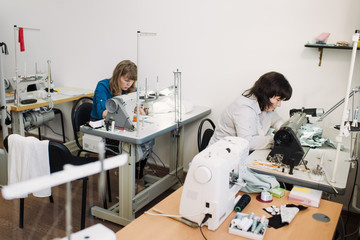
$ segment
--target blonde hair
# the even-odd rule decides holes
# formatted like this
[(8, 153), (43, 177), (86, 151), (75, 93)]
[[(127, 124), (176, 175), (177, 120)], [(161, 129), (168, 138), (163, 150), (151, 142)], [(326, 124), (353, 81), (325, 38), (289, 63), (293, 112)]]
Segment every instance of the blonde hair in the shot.
[(119, 63), (118, 63), (113, 72), (113, 74), (110, 80), (109, 85), (110, 91), (113, 96), (121, 95), (122, 94), (122, 90), (119, 84), (119, 77), (124, 76), (134, 81), (134, 82), (130, 88), (126, 91), (128, 93), (133, 92), (136, 90), (137, 72), (137, 67), (134, 63), (129, 60), (124, 60)]

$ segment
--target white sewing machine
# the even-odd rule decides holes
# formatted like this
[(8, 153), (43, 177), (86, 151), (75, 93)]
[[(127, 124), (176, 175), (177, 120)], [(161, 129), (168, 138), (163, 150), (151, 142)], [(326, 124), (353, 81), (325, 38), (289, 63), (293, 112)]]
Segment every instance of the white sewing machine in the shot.
[(206, 149), (195, 156), (191, 163), (185, 182), (181, 198), (179, 214), (183, 217), (195, 222), (200, 225), (206, 214), (212, 215), (205, 224), (209, 230), (216, 230), (233, 210), (236, 203), (235, 196), (244, 184), (242, 180), (246, 167), (245, 163), (249, 152), (249, 144), (247, 140), (237, 137), (227, 137), (206, 148)]

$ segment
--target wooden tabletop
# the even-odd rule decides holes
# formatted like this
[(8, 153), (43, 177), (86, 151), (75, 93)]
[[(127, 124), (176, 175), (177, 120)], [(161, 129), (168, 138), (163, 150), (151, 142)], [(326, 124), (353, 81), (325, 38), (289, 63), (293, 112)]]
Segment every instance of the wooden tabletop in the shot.
[[(305, 210), (299, 212), (289, 225), (283, 227), (278, 229), (268, 228), (263, 239), (284, 239), (288, 240), (305, 239), (314, 239), (318, 240), (325, 239), (332, 239), (342, 208), (342, 204), (337, 203), (325, 200), (321, 200), (319, 208), (309, 207)], [(205, 240), (200, 232), (199, 228), (192, 228), (170, 218), (161, 216), (155, 216), (144, 214), (116, 233), (117, 239), (121, 240), (126, 239), (142, 239), (175, 240), (180, 239)], [(272, 216), (266, 213), (262, 208), (274, 205), (279, 206), (283, 204), (293, 203), (288, 201), (288, 191), (283, 198), (274, 198), (271, 203), (262, 203), (256, 200), (257, 194), (251, 194), (251, 200), (242, 213), (249, 213), (254, 212), (255, 216), (262, 216), (263, 214), (268, 218)], [(225, 221), (220, 226), (216, 231), (209, 231), (205, 225), (202, 229), (204, 234), (208, 239), (219, 239), (223, 240), (230, 239), (246, 239), (235, 235), (233, 235), (228, 232), (229, 225), (235, 214), (234, 210)], [(182, 187), (153, 207), (169, 214), (179, 214), (179, 207), (182, 190)], [(320, 213), (324, 214), (330, 218), (330, 222), (320, 222), (311, 217), (316, 213)]]
[[(67, 87), (58, 87), (56, 88), (55, 88), (58, 92), (52, 94), (53, 102), (54, 104), (58, 104), (67, 102), (74, 101), (82, 97), (87, 96), (91, 97), (95, 94), (93, 90), (82, 89)], [(46, 99), (37, 99), (37, 102), (33, 104), (20, 104), (20, 106), (17, 106), (13, 103), (7, 104), (11, 111), (20, 112), (18, 111), (23, 111), (36, 108), (48, 106), (49, 104), (48, 100)]]

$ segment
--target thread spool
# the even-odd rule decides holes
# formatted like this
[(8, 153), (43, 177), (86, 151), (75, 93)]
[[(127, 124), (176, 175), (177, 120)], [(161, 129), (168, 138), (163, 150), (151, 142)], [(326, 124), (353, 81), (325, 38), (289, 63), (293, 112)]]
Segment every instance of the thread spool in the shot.
[(240, 221), (239, 225), (237, 227), (244, 231), (248, 231), (248, 229), (252, 226), (253, 222), (252, 219), (246, 218), (242, 218)]
[(258, 217), (254, 217), (253, 219), (253, 223), (251, 227), (251, 232), (254, 232), (257, 226), (257, 225), (259, 218)]
[(114, 132), (115, 128), (115, 121), (112, 121), (111, 124), (111, 131)]
[(232, 226), (234, 226), (240, 229), (240, 227), (241, 219), (233, 219), (231, 222)]
[(251, 199), (250, 195), (246, 194), (244, 194), (236, 204), (235, 206), (235, 210), (236, 212), (240, 212), (247, 206)]

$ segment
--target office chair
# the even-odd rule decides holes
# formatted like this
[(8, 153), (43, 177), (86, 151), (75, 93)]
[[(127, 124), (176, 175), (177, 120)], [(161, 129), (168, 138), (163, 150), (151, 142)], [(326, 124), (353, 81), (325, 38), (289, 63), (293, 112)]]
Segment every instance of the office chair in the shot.
[[(82, 148), (84, 147), (80, 144), (79, 137), (80, 126), (81, 126), (89, 122), (91, 117), (90, 116), (92, 109), (93, 101), (94, 100), (90, 97), (85, 96), (78, 99), (74, 104), (71, 113), (71, 117), (73, 130), (75, 141), (79, 149), (77, 155), (78, 156), (80, 156), (81, 152), (90, 152)], [(110, 173), (108, 169), (106, 172), (107, 176), (107, 187), (109, 202), (112, 202), (111, 193), (110, 177)], [(107, 208), (106, 200), (104, 200), (104, 207)]]
[[(53, 141), (49, 141), (49, 156), (50, 172), (53, 173), (58, 171), (63, 170), (63, 166), (66, 164), (78, 165), (82, 165), (91, 162), (98, 161), (98, 158), (83, 157), (73, 156), (67, 147), (61, 143)], [(81, 229), (85, 229), (85, 218), (87, 186), (87, 182), (88, 178), (82, 178), (83, 182), (82, 196), (81, 215)], [(23, 228), (24, 216), (24, 198), (20, 198), (19, 228)], [(9, 147), (8, 146), (8, 136), (3, 140), (5, 150), (8, 151)], [(49, 195), (50, 202), (54, 203), (53, 202), (53, 197)]]
[[(198, 129), (198, 133), (197, 138), (198, 148), (199, 152), (200, 152), (206, 148), (215, 130), (215, 125), (211, 119), (207, 118), (206, 118), (201, 121)], [(202, 129), (203, 125), (205, 122), (209, 122), (212, 128), (209, 128), (205, 129), (204, 133), (202, 135)]]
[(93, 99), (90, 97), (80, 97), (74, 104), (71, 113), (72, 126), (76, 144), (78, 146), (79, 150), (76, 156), (80, 156), (81, 152), (86, 151), (86, 152), (88, 151), (84, 150), (82, 145), (80, 144), (79, 137), (80, 126), (81, 126), (90, 121), (90, 116), (92, 109), (92, 104)]

